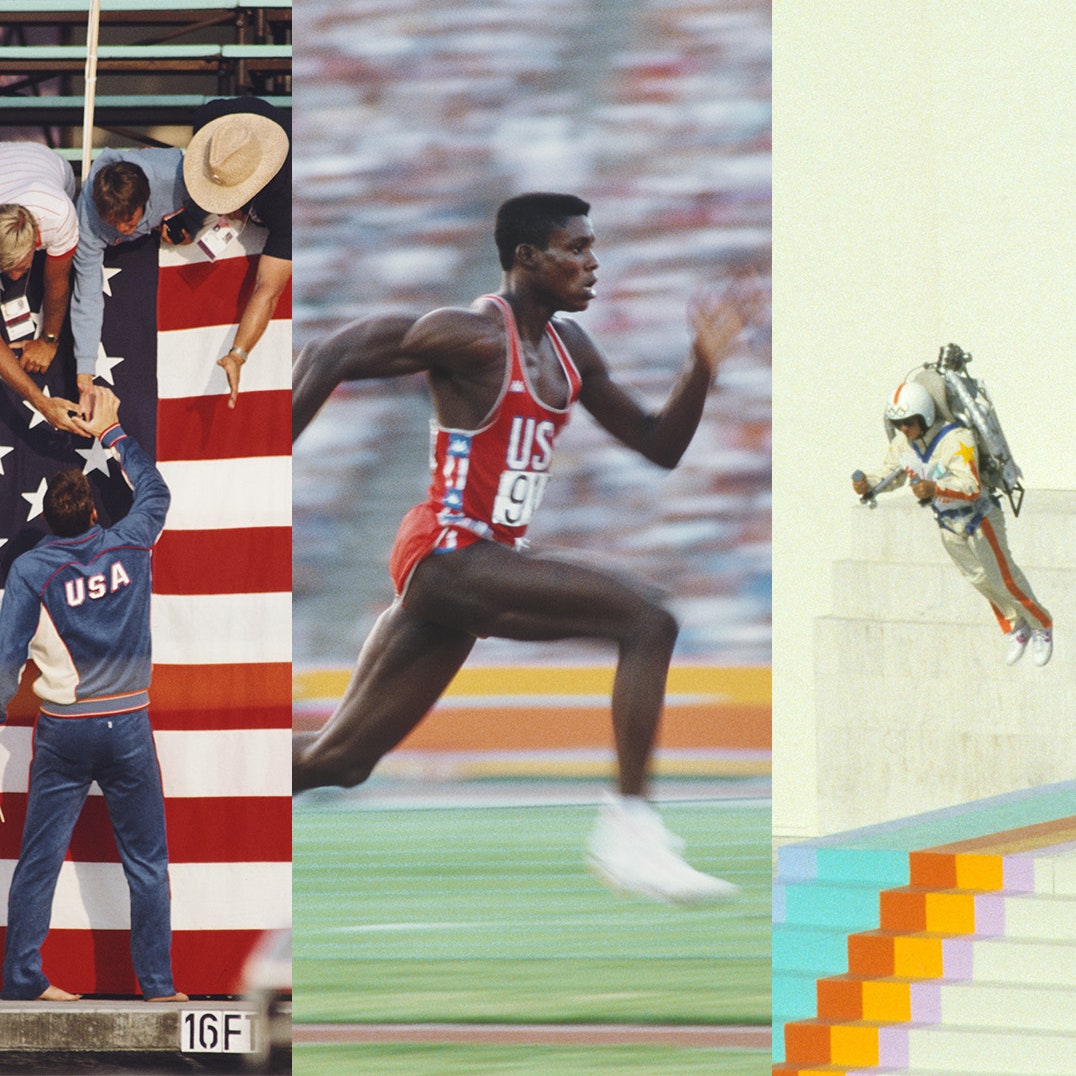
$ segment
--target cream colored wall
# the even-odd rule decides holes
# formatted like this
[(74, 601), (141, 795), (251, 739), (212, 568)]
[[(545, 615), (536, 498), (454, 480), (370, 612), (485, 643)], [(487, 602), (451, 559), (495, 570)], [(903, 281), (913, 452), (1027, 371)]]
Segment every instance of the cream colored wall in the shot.
[[(1016, 527), (1033, 527), (1035, 489), (1076, 490), (1076, 313), (1076, 264), (1071, 217), (1076, 198), (1075, 13), (1061, 0), (859, 4), (856, 0), (774, 0), (774, 832), (778, 839), (817, 834), (816, 788), (826, 769), (815, 748), (812, 620), (831, 611), (831, 565), (849, 546), (859, 515), (849, 511), (851, 470), (879, 460), (885, 444), (879, 416), (887, 393), (911, 366), (934, 359), (940, 345), (954, 340), (975, 356), (971, 369), (991, 390), (1030, 493)], [(1054, 610), (1064, 632), (1064, 610)]]

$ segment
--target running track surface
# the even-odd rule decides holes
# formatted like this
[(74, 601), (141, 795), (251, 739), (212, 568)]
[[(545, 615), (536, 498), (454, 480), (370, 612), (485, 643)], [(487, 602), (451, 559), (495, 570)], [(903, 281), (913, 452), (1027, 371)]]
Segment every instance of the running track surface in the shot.
[(767, 1027), (737, 1026), (679, 1026), (607, 1024), (601, 1025), (577, 1025), (399, 1024), (293, 1024), (293, 1043), (305, 1045), (420, 1043), (486, 1045), (651, 1045), (687, 1048), (771, 1049), (771, 1029)]

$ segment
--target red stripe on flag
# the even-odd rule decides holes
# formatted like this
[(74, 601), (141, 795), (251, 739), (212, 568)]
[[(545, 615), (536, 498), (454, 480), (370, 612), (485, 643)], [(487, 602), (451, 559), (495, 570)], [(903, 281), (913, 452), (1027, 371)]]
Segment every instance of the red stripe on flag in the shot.
[[(291, 667), (289, 663), (236, 663), (216, 665), (154, 665), (150, 692), (150, 713), (153, 726), (160, 729), (197, 730), (236, 728), (291, 728)], [(40, 701), (31, 689), (38, 672), (33, 662), (28, 662), (17, 693), (8, 708), (8, 725), (25, 727), (32, 726), (38, 714)]]
[[(161, 268), (157, 308), (158, 332), (238, 323), (255, 283), (258, 254), (244, 257), (221, 259), (213, 263), (206, 262)], [(290, 281), (278, 302), (273, 314), (274, 319), (291, 319), (292, 313)]]
[[(291, 797), (250, 797), (170, 797), (165, 800), (169, 856), (171, 863), (258, 862), (289, 862), (291, 858)], [(75, 862), (120, 863), (119, 857), (103, 796), (92, 796), (87, 798), (75, 827), (66, 859)], [(0, 827), (0, 859), (17, 859), (26, 812), (27, 794), (10, 792), (4, 795), (5, 824)]]
[[(290, 710), (291, 688), (291, 665), (287, 662), (273, 663), (233, 663), (217, 665), (154, 665), (151, 689), (151, 715), (156, 711), (196, 711), (211, 708), (221, 711), (231, 708), (242, 710), (264, 709), (269, 712), (286, 704)], [(286, 725), (265, 722), (262, 727), (290, 727), (290, 714)]]
[(290, 703), (278, 700), (276, 706), (268, 706), (241, 708), (229, 706), (215, 709), (211, 703), (193, 710), (172, 710), (159, 708), (151, 704), (151, 718), (154, 729), (161, 731), (214, 731), (284, 729), (292, 727), (292, 712)]
[(220, 459), (291, 455), (291, 390), (243, 392), (241, 384), (236, 409), (228, 409), (228, 393), (207, 396), (161, 399), (158, 404), (158, 428), (157, 461)]
[[(96, 930), (56, 929), (50, 931), (42, 948), (43, 968), (50, 981), (65, 989), (83, 994), (140, 995), (130, 958), (128, 930)], [(256, 930), (213, 931), (174, 931), (172, 937), (173, 973), (177, 989), (210, 996), (240, 993), (243, 964), (262, 934)], [(0, 928), (0, 940), (6, 933), (6, 928)]]
[(165, 595), (267, 593), (291, 592), (291, 530), (286, 527), (262, 527), (213, 530), (165, 531), (156, 545), (154, 555), (154, 593)]

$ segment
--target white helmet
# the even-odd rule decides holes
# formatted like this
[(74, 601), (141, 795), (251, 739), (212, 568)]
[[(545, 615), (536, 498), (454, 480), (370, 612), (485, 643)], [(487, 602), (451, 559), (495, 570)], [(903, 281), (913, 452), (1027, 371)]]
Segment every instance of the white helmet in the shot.
[(929, 429), (933, 424), (935, 416), (935, 403), (929, 391), (921, 384), (915, 381), (906, 381), (900, 385), (885, 409), (885, 418), (892, 423), (915, 416), (921, 416), (925, 429)]

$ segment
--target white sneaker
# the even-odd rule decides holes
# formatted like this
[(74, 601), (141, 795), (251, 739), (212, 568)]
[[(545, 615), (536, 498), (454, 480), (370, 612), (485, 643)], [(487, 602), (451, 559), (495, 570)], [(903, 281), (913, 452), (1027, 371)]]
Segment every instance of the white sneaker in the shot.
[(1005, 636), (1009, 641), (1009, 647), (1005, 659), (1006, 665), (1013, 665), (1022, 657), (1032, 635), (1026, 623), (1021, 621)]
[(1031, 641), (1032, 659), (1037, 666), (1043, 666), (1050, 661), (1052, 653), (1052, 629), (1035, 629), (1031, 634)]
[(602, 881), (615, 890), (673, 903), (708, 903), (729, 898), (739, 893), (739, 888), (732, 883), (695, 870), (678, 854), (683, 843), (666, 829), (656, 811), (641, 798), (630, 797), (610, 800), (602, 806), (596, 825), (587, 843), (587, 862), (592, 872)]

